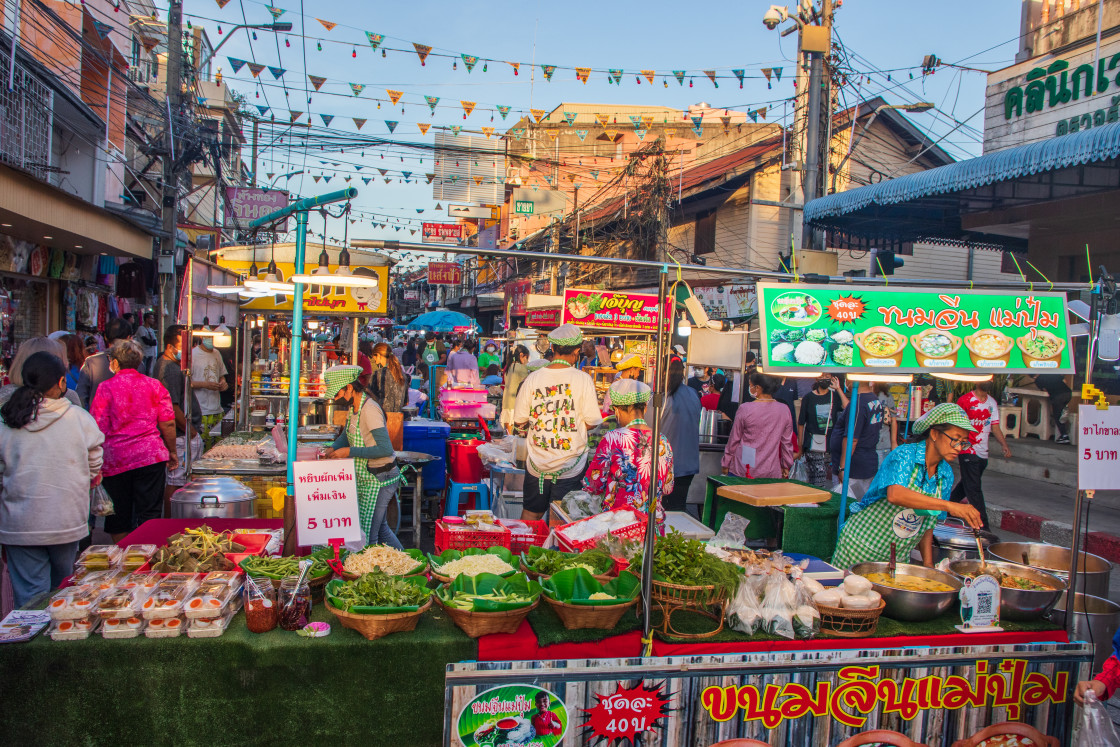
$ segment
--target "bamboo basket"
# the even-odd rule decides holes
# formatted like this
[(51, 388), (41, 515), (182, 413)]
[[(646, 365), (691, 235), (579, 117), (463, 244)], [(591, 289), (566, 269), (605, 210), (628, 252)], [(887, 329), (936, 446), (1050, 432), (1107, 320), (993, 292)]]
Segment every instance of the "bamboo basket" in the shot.
[[(724, 628), (724, 605), (726, 601), (726, 594), (720, 591), (714, 586), (685, 586), (652, 580), (651, 603), (662, 611), (662, 622), (658, 630), (664, 635), (686, 640), (700, 640), (717, 635)], [(718, 623), (714, 630), (701, 633), (686, 633), (678, 631), (672, 626), (672, 614), (681, 610), (701, 615)]]
[[(551, 574), (542, 574), (538, 572), (532, 571), (522, 557), (520, 564), (520, 569), (532, 580), (542, 581), (551, 577)], [(609, 571), (603, 574), (593, 575), (596, 580), (604, 584), (613, 579)]]
[(369, 640), (374, 640), (393, 633), (409, 631), (414, 630), (422, 614), (432, 606), (432, 597), (416, 611), (378, 615), (349, 613), (338, 609), (332, 606), (329, 601), (325, 603), (326, 609), (337, 617), (343, 626), (355, 630)]
[(877, 627), (878, 620), (885, 608), (885, 601), (881, 599), (879, 607), (872, 609), (856, 609), (832, 607), (818, 604), (817, 607), (821, 617), (821, 632), (845, 638), (859, 638), (873, 635)]
[(560, 618), (566, 629), (614, 629), (627, 610), (631, 609), (636, 605), (640, 598), (636, 598), (627, 602), (615, 605), (575, 605), (558, 601), (542, 595)]
[(471, 638), (477, 638), (483, 635), (499, 633), (515, 633), (531, 610), (535, 609), (539, 603), (539, 598), (530, 605), (519, 609), (501, 612), (477, 612), (457, 609), (446, 606), (437, 596), (437, 603), (444, 609), (459, 628)]

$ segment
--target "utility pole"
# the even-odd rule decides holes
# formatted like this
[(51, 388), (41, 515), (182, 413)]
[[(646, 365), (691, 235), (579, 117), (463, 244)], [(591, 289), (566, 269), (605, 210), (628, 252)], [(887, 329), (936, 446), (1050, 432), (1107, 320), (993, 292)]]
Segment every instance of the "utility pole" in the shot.
[[(822, 0), (821, 21), (819, 26), (802, 25), (800, 29), (800, 45), (803, 53), (808, 57), (810, 66), (807, 101), (805, 178), (803, 182), (803, 201), (806, 203), (822, 195), (821, 158), (824, 145), (821, 140), (823, 112), (822, 107), (822, 96), (825, 56), (829, 53), (831, 30), (831, 0)], [(823, 235), (803, 223), (802, 247), (823, 251)], [(831, 105), (828, 112), (831, 117)]]
[(169, 302), (175, 300), (174, 261), (177, 245), (177, 220), (179, 180), (175, 162), (176, 151), (175, 142), (182, 134), (175, 131), (174, 121), (181, 108), (181, 87), (183, 50), (182, 33), (182, 21), (183, 9), (182, 0), (169, 0), (169, 11), (167, 29), (167, 69), (166, 74), (167, 142), (164, 150), (162, 174), (163, 193), (162, 198), (162, 222), (161, 255), (171, 257), (172, 268), (170, 274), (161, 272), (159, 306), (157, 313), (160, 336), (167, 326), (165, 310)]
[(253, 124), (252, 131), (251, 162), (251, 176), (250, 187), (257, 187), (258, 150), (259, 120), (255, 115), (252, 119)]

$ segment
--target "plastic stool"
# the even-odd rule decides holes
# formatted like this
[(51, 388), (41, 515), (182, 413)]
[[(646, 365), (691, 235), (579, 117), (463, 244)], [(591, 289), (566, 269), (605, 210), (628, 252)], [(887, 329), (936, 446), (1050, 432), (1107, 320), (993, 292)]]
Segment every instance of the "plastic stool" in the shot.
[(1032, 393), (1019, 392), (1022, 411), (1020, 429), (1023, 439), (1029, 435), (1035, 435), (1041, 440), (1049, 440), (1051, 436), (1051, 420), (1048, 394), (1044, 392)]
[(490, 510), (490, 487), (484, 483), (462, 483), (450, 482), (445, 515), (453, 516), (458, 515), (459, 511), (460, 496), (465, 493), (472, 493), (478, 497), (474, 502), (476, 510)]
[(1007, 438), (1020, 438), (1020, 428), (1022, 417), (1022, 407), (1000, 406), (1000, 427)]

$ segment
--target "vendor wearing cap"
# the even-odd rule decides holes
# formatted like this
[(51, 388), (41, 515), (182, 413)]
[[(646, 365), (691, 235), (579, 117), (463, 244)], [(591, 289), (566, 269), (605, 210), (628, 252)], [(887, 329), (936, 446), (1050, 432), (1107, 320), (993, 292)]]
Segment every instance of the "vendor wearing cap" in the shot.
[[(637, 354), (627, 354), (616, 364), (615, 368), (618, 373), (615, 381), (626, 380), (641, 380), (644, 368), (644, 363), (642, 357)], [(610, 412), (612, 408), (611, 390), (604, 395), (603, 412)]]
[(552, 363), (528, 374), (521, 386), (514, 404), (513, 421), (517, 429), (526, 432), (526, 469), (528, 474), (524, 486), (523, 520), (539, 520), (547, 511), (551, 501), (560, 499), (570, 492), (578, 489), (587, 464), (587, 429), (598, 425), (602, 422), (593, 381), (589, 375), (573, 368), (579, 354), (583, 338), (579, 328), (570, 324), (563, 324), (548, 335), (554, 355)]
[[(584, 485), (589, 493), (602, 496), (603, 510), (628, 508), (649, 514), (649, 488), (652, 470), (652, 431), (644, 419), (647, 404), (651, 397), (651, 389), (646, 383), (631, 379), (620, 379), (612, 383), (609, 391), (615, 416), (620, 426), (603, 437), (589, 463)], [(674, 483), (672, 450), (665, 436), (659, 436), (656, 482), (656, 517), (659, 522), (664, 522), (665, 513), (662, 501), (664, 495), (672, 492)]]
[(360, 524), (368, 540), (361, 545), (380, 543), (399, 549), (404, 548), (386, 521), (387, 509), (398, 489), (400, 473), (396, 465), (394, 449), (387, 429), (385, 413), (369, 391), (362, 389), (358, 382), (362, 367), (349, 365), (337, 365), (326, 369), (323, 376), (328, 400), (334, 400), (336, 408), (345, 408), (348, 414), (345, 427), (324, 458), (329, 459), (354, 459)]
[(977, 510), (966, 503), (953, 503), (949, 499), (955, 479), (950, 464), (969, 443), (968, 436), (974, 429), (964, 411), (956, 404), (944, 403), (936, 406), (914, 424), (913, 431), (920, 440), (898, 447), (887, 456), (862, 499), (851, 507), (851, 516), (843, 527), (832, 564), (842, 569), (863, 562), (885, 562), (890, 560), (892, 542), (896, 546), (898, 562), (907, 563), (914, 547), (920, 548), (923, 566), (933, 567), (932, 528), (943, 512), (959, 517), (975, 530), (983, 524)]

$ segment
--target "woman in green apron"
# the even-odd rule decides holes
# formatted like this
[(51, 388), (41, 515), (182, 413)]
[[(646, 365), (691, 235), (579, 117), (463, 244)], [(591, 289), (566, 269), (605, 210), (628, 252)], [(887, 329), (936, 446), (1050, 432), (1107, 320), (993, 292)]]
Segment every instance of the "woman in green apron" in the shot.
[(962, 519), (975, 530), (981, 528), (982, 522), (978, 511), (969, 504), (948, 501), (955, 480), (949, 462), (955, 461), (961, 449), (969, 446), (968, 434), (974, 430), (964, 411), (956, 404), (944, 403), (936, 406), (914, 424), (912, 431), (921, 440), (898, 447), (887, 456), (863, 498), (851, 508), (852, 514), (843, 527), (832, 563), (842, 569), (864, 562), (889, 562), (891, 545), (895, 544), (898, 562), (909, 562), (911, 552), (916, 546), (920, 549), (923, 565), (933, 567), (932, 530), (941, 513), (946, 512)]
[(358, 366), (339, 365), (328, 368), (324, 373), (327, 398), (348, 409), (347, 424), (324, 458), (331, 459), (353, 458), (355, 466), (360, 522), (366, 532), (368, 544), (381, 543), (399, 549), (403, 547), (385, 519), (388, 506), (398, 489), (400, 473), (396, 465), (394, 451), (386, 425), (385, 413), (369, 393), (359, 388), (356, 383), (363, 370)]

